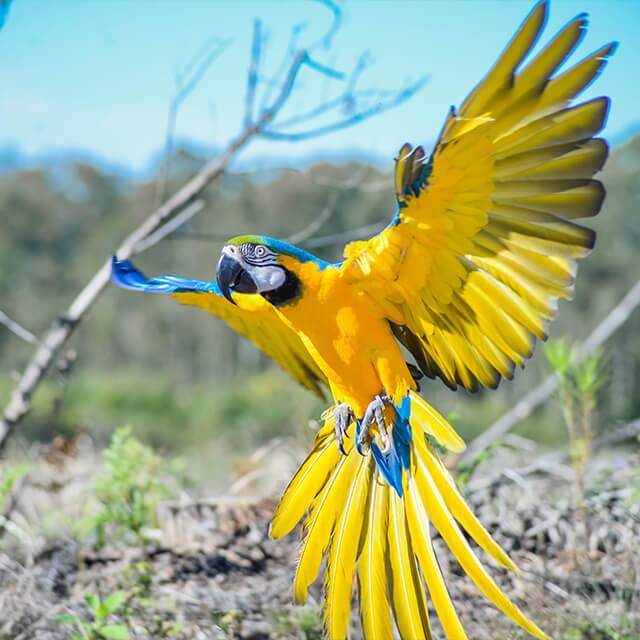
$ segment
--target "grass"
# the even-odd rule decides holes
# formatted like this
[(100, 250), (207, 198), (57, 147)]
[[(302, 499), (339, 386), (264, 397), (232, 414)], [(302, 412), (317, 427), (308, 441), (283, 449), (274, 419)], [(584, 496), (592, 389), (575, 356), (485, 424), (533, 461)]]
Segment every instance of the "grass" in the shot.
[(131, 432), (130, 428), (125, 427), (115, 430), (110, 446), (103, 452), (104, 466), (103, 471), (94, 484), (93, 490), (98, 507), (89, 514), (81, 524), (81, 529), (90, 535), (96, 548), (102, 548), (108, 539), (111, 543), (115, 540), (129, 541), (142, 545), (148, 541), (148, 532), (158, 526), (157, 509), (160, 501), (173, 495), (172, 489), (163, 478), (168, 466), (151, 448), (141, 443)]
[[(136, 435), (144, 442), (164, 451), (182, 452), (217, 437), (223, 437), (232, 448), (250, 452), (274, 437), (298, 434), (311, 417), (320, 415), (326, 404), (290, 381), (284, 373), (274, 367), (264, 372), (221, 382), (174, 383), (164, 371), (151, 376), (146, 372), (127, 371), (112, 375), (96, 372), (85, 372), (80, 376), (74, 376), (63, 387), (54, 379), (47, 380), (34, 398), (33, 408), (21, 427), (20, 433), (28, 440), (48, 441), (56, 434), (71, 435), (84, 428), (105, 445), (109, 440), (114, 424), (130, 424)], [(0, 400), (8, 398), (12, 388), (11, 380), (6, 379), (0, 383)]]

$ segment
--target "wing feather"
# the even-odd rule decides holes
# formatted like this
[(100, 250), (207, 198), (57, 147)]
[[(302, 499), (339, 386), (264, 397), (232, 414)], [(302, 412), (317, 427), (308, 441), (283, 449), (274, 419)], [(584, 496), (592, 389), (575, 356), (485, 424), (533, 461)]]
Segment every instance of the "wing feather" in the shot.
[(169, 275), (165, 275), (148, 279), (128, 260), (119, 261), (114, 257), (112, 263), (112, 281), (120, 287), (147, 292), (169, 294), (182, 304), (198, 307), (221, 319), (238, 333), (251, 341), (267, 356), (273, 359), (290, 375), (298, 382), (322, 398), (324, 396), (321, 385), (327, 383), (325, 377), (297, 334), (280, 319), (273, 306), (260, 296), (243, 294), (233, 297), (237, 304), (232, 304), (223, 297), (215, 283), (191, 280)]
[(358, 291), (364, 291), (380, 303), (396, 335), (411, 352), (426, 375), (440, 378), (453, 389), (459, 384), (470, 390), (497, 385), (501, 377), (512, 377), (514, 366), (521, 366), (532, 353), (537, 338), (546, 338), (546, 322), (554, 316), (558, 300), (572, 297), (576, 259), (584, 257), (594, 245), (595, 233), (574, 220), (597, 215), (606, 196), (602, 184), (592, 177), (605, 163), (608, 152), (606, 141), (596, 137), (608, 118), (609, 98), (602, 97), (575, 104), (574, 99), (595, 80), (616, 48), (616, 42), (605, 45), (562, 73), (557, 71), (582, 40), (588, 23), (583, 13), (572, 20), (532, 59), (528, 59), (547, 19), (548, 2), (537, 4), (492, 68), (456, 111), (452, 107), (431, 157), (420, 147), (403, 146), (396, 161), (395, 184), (399, 210), (389, 226), (372, 239), (348, 244), (340, 272)]

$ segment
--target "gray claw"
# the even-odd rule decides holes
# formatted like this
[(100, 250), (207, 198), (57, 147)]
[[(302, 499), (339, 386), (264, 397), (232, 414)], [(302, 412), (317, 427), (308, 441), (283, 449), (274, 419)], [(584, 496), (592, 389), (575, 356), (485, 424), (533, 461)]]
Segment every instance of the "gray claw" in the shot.
[(347, 456), (347, 454), (344, 448), (344, 437), (348, 437), (347, 430), (351, 423), (355, 418), (353, 411), (350, 406), (345, 403), (341, 403), (334, 408), (334, 425), (335, 435), (340, 453)]
[(369, 438), (369, 427), (375, 422), (378, 427), (382, 444), (382, 452), (385, 453), (389, 451), (391, 447), (391, 443), (384, 417), (383, 408), (391, 401), (384, 392), (374, 398), (368, 406), (364, 416), (362, 420), (356, 444), (357, 449), (362, 455), (364, 446)]

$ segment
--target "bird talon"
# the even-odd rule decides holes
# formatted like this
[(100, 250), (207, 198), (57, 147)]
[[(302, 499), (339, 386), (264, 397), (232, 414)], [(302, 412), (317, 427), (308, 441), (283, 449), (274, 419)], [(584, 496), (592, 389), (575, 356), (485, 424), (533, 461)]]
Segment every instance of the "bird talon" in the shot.
[(345, 403), (341, 403), (335, 407), (333, 415), (334, 419), (334, 430), (339, 452), (343, 455), (348, 455), (344, 447), (344, 439), (349, 437), (347, 432), (348, 428), (355, 418), (353, 411), (350, 406)]
[(392, 403), (384, 391), (376, 396), (369, 405), (361, 422), (357, 436), (356, 447), (360, 454), (364, 456), (364, 445), (371, 439), (370, 428), (374, 423), (377, 425), (382, 446), (381, 451), (386, 454), (391, 448), (391, 442), (385, 420), (383, 411), (385, 406)]

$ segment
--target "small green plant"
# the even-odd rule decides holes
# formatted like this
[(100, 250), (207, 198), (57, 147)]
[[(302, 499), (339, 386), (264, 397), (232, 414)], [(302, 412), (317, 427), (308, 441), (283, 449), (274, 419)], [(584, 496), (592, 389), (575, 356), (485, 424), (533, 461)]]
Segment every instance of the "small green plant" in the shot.
[(323, 637), (323, 631), (322, 614), (319, 608), (309, 605), (297, 607), (289, 611), (283, 612), (276, 616), (276, 633), (277, 637), (288, 638), (292, 637), (303, 638), (306, 640), (321, 640)]
[(236, 610), (222, 611), (224, 610), (215, 610), (211, 612), (212, 623), (225, 633), (229, 637), (236, 637), (238, 631), (240, 626), (240, 612)]
[(79, 616), (73, 613), (58, 616), (53, 619), (58, 623), (73, 626), (79, 631), (71, 636), (71, 640), (129, 640), (129, 632), (126, 624), (118, 623), (109, 623), (108, 619), (114, 616), (124, 603), (127, 596), (123, 591), (118, 591), (111, 594), (103, 600), (99, 595), (92, 593), (85, 594), (84, 599), (90, 613), (92, 621), (85, 621)]
[(577, 362), (574, 350), (566, 339), (547, 342), (545, 349), (547, 359), (558, 379), (559, 385), (559, 397), (569, 437), (569, 448), (570, 458), (575, 474), (575, 484), (576, 506), (584, 512), (585, 506), (585, 471), (592, 452), (593, 435), (593, 421), (599, 392), (607, 380), (602, 352), (597, 351)]
[(94, 535), (96, 547), (100, 548), (104, 546), (107, 536), (127, 541), (133, 538), (133, 543), (142, 544), (147, 541), (149, 529), (157, 526), (157, 508), (160, 501), (173, 495), (170, 487), (162, 480), (161, 473), (163, 461), (151, 448), (143, 444), (133, 436), (129, 427), (118, 428), (113, 435), (110, 446), (104, 451), (104, 471), (94, 485), (95, 495), (100, 505), (97, 511), (89, 516), (84, 523), (84, 528)]
[(455, 471), (456, 482), (460, 491), (465, 493), (471, 480), (479, 466), (484, 463), (493, 460), (498, 451), (509, 446), (508, 444), (502, 441), (496, 441), (485, 448), (479, 451), (469, 460), (461, 460), (457, 465)]
[(19, 464), (10, 468), (0, 475), (0, 512), (2, 512), (5, 503), (17, 481), (18, 481), (28, 473), (30, 469), (29, 465), (25, 464)]
[(620, 629), (608, 624), (587, 622), (579, 625), (569, 630), (565, 636), (568, 640), (637, 640), (638, 636), (634, 631), (626, 629), (626, 623)]

